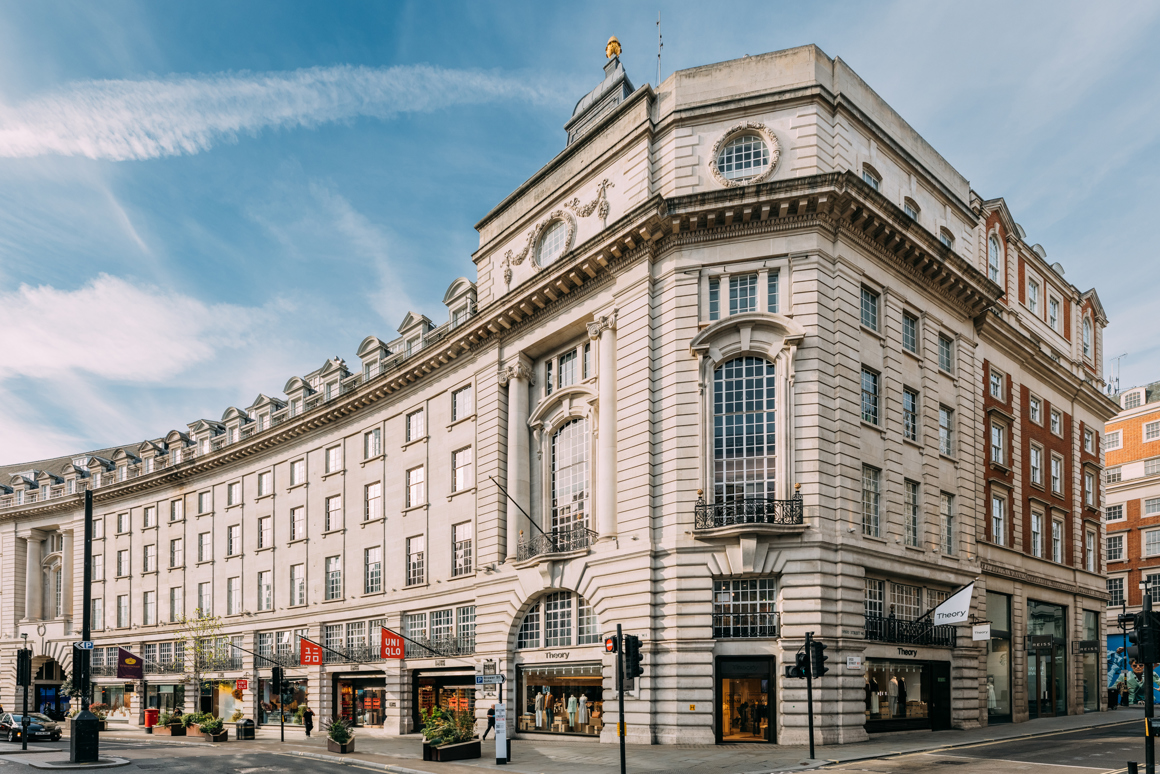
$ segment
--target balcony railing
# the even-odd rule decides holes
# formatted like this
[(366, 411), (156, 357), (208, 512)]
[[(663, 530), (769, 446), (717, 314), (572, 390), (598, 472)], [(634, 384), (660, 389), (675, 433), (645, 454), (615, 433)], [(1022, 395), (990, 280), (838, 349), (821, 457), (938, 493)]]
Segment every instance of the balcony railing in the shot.
[(866, 615), (865, 620), (865, 639), (873, 641), (952, 648), (956, 646), (956, 631), (954, 626), (950, 625), (933, 626), (928, 620), (918, 621), (907, 621), (892, 617), (874, 616)]
[(184, 674), (186, 667), (183, 662), (178, 662), (158, 663), (149, 661), (145, 661), (144, 672), (147, 674)]
[(801, 496), (799, 492), (794, 498), (787, 500), (779, 500), (756, 498), (732, 498), (722, 502), (706, 503), (703, 498), (699, 498), (695, 510), (695, 530), (706, 530), (739, 525), (803, 525), (803, 509)]
[(475, 636), (464, 636), (433, 639), (413, 636), (411, 638), (415, 642), (405, 641), (405, 658), (430, 658), (468, 656), (475, 653)]
[(770, 638), (778, 636), (778, 616), (776, 612), (755, 611), (751, 612), (713, 612), (713, 626), (714, 638)]
[(582, 527), (577, 526), (553, 530), (548, 533), (537, 533), (529, 537), (522, 536), (518, 542), (517, 559), (521, 561), (542, 555), (565, 553), (587, 549), (595, 542), (597, 535), (595, 531)]

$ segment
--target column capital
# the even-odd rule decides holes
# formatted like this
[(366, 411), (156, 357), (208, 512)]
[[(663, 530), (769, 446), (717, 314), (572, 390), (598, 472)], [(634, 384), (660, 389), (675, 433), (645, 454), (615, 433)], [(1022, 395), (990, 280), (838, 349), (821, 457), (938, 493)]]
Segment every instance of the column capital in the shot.
[(587, 328), (588, 334), (591, 339), (597, 339), (603, 331), (608, 330), (615, 332), (618, 312), (618, 308), (613, 308), (609, 314), (596, 317), (593, 322), (587, 324)]
[(499, 374), (499, 382), (500, 386), (507, 386), (510, 381), (521, 379), (527, 381), (530, 385), (534, 385), (534, 377), (532, 365), (526, 356), (521, 354), (512, 362), (501, 367)]
[(40, 529), (29, 528), (27, 529), (17, 530), (16, 535), (19, 538), (27, 540), (41, 541), (47, 539), (48, 532)]

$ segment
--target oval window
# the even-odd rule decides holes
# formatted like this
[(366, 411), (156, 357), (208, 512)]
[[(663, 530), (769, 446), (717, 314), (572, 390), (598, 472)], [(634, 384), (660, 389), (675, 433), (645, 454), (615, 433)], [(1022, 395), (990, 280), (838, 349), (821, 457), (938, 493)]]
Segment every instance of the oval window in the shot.
[(720, 152), (717, 158), (718, 171), (726, 180), (743, 180), (760, 175), (768, 169), (770, 162), (769, 148), (762, 138), (755, 134), (745, 134), (737, 137), (728, 142)]
[(542, 267), (550, 264), (560, 257), (565, 250), (567, 237), (567, 226), (562, 220), (556, 220), (545, 228), (540, 238), (536, 251), (537, 264)]

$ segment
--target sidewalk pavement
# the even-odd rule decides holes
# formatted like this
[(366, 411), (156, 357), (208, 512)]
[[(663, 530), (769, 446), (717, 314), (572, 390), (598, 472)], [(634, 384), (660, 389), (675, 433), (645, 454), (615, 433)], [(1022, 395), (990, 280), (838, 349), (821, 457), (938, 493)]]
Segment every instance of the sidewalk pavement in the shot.
[[(1042, 719), (1016, 724), (1004, 724), (969, 730), (919, 731), (872, 735), (866, 743), (816, 747), (816, 760), (808, 760), (808, 747), (769, 745), (627, 745), (627, 770), (636, 774), (743, 774), (805, 770), (835, 764), (997, 741), (1041, 736), (1142, 720), (1142, 707), (1122, 707), (1114, 711)], [(479, 774), (480, 769), (496, 769), (494, 740), (484, 740), (482, 759), (448, 764), (421, 761), (421, 736), (378, 736), (366, 730), (356, 732), (358, 752), (340, 757), (327, 752), (325, 738), (296, 736), (280, 743), (276, 726), (259, 730), (256, 740), (239, 749), (264, 751), (360, 765), (397, 774)], [(619, 746), (587, 740), (564, 740), (527, 737), (512, 742), (512, 762), (500, 769), (519, 774), (541, 774), (582, 770), (587, 774), (617, 774), (619, 770)], [(145, 735), (142, 729), (102, 733), (102, 739), (200, 745), (205, 742), (172, 740)]]

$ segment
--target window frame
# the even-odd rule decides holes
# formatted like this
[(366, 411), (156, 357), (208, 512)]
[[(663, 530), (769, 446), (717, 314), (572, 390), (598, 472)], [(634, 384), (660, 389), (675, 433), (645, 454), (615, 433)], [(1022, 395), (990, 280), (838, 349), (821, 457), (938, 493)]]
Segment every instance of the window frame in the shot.
[[(904, 310), (902, 314), (902, 318), (901, 341), (903, 350), (915, 355), (919, 355), (920, 329), (920, 317)], [(910, 340), (910, 346), (908, 346), (908, 336)]]
[(955, 374), (954, 339), (939, 332), (938, 341), (938, 366), (939, 370), (953, 377)]
[(875, 333), (880, 333), (881, 305), (881, 293), (863, 284), (860, 288), (860, 325)]
[(876, 426), (880, 426), (881, 413), (880, 408), (880, 400), (881, 391), (880, 384), (881, 378), (879, 372), (862, 365), (860, 383), (861, 407), (861, 421)]
[(1124, 540), (1125, 532), (1108, 533), (1105, 537), (1105, 555), (1107, 563), (1126, 561), (1125, 554), (1125, 547), (1126, 541)]

